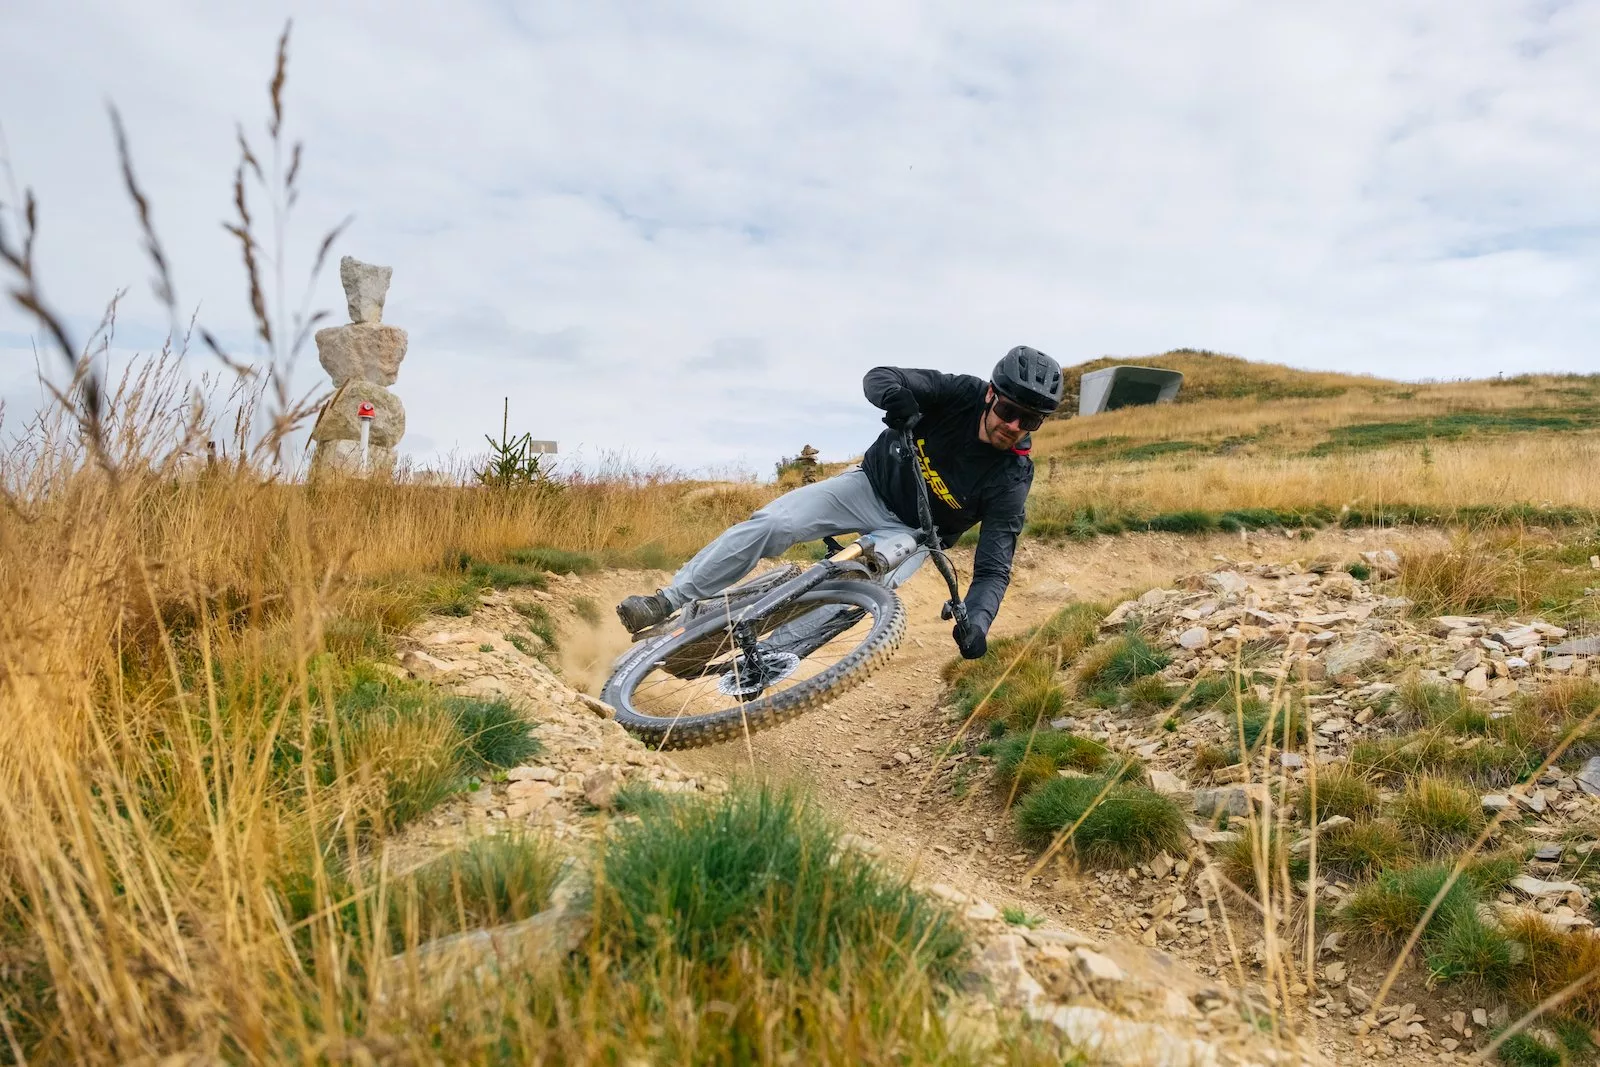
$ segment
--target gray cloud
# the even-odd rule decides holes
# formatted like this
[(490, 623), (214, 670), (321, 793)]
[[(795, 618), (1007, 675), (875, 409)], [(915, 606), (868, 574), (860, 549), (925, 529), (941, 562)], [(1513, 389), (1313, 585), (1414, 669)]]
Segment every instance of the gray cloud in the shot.
[(720, 338), (712, 342), (705, 354), (689, 359), (685, 365), (688, 370), (741, 375), (757, 374), (768, 369), (769, 363), (766, 344), (759, 338)]
[[(385, 317), (413, 333), (399, 385), (413, 433), (439, 455), (476, 446), (510, 395), (513, 423), (591, 454), (613, 449), (687, 466), (748, 461), (755, 470), (806, 438), (830, 455), (859, 450), (878, 427), (858, 388), (866, 367), (893, 362), (981, 373), (1010, 345), (1028, 342), (1069, 361), (1190, 344), (1306, 366), (1425, 378), (1532, 368), (1594, 370), (1600, 319), (1600, 6), (1367, 0), (1323, 7), (1223, 0), (1202, 5), (813, 5), (806, 12), (696, 0), (654, 9), (608, 2), (572, 7), (493, 1), (451, 6), (323, 4), (296, 17), (288, 94), (289, 125), (308, 145), (287, 277), (299, 279), (319, 235), (350, 211), (357, 219), (339, 250), (396, 267)], [(130, 209), (120, 193), (102, 100), (120, 104), (185, 303), (229, 336), (249, 336), (238, 254), (216, 223), (228, 214), (235, 120), (258, 137), (270, 53), (285, 7), (65, 0), (0, 8), (0, 113), (18, 174), (42, 194), (41, 267), (57, 306), (90, 321), (118, 287), (132, 286), (123, 321), (160, 335)], [(23, 318), (0, 310), (0, 366), (32, 365)], [(0, 378), (12, 417), (37, 397), (13, 372)], [(732, 397), (713, 388), (725, 364), (751, 368)], [(316, 306), (344, 306), (331, 272), (316, 287)]]
[(550, 331), (542, 331), (509, 322), (502, 310), (489, 306), (480, 306), (460, 311), (447, 311), (422, 318), (424, 325), (412, 331), (409, 339), (427, 359), (432, 354), (468, 355), (512, 363), (571, 363), (583, 356), (586, 346), (586, 329), (574, 326)]

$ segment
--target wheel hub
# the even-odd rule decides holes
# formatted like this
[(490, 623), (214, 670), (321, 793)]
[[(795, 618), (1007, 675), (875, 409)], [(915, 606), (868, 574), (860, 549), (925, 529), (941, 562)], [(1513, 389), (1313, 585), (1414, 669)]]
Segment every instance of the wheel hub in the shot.
[(792, 653), (761, 649), (755, 659), (742, 655), (720, 677), (717, 684), (718, 692), (745, 702), (755, 699), (768, 687), (790, 676), (799, 668), (800, 657)]

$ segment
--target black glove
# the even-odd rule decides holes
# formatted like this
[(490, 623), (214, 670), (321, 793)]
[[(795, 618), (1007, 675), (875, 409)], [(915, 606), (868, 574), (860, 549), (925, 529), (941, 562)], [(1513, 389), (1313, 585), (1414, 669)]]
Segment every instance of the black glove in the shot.
[(882, 420), (886, 426), (898, 431), (906, 430), (920, 413), (920, 408), (914, 395), (908, 389), (902, 388), (885, 398), (884, 405), (885, 414)]
[(987, 652), (987, 641), (985, 631), (969, 620), (965, 623), (958, 623), (953, 631), (953, 636), (963, 658), (970, 660), (981, 658)]

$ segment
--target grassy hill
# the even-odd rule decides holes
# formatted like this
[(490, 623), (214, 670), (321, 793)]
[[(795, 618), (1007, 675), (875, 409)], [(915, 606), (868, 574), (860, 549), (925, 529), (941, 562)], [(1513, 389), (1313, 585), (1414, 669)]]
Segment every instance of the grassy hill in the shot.
[(1401, 389), (1400, 384), (1380, 378), (1299, 369), (1277, 364), (1254, 362), (1240, 357), (1196, 349), (1180, 349), (1153, 356), (1133, 357), (1105, 357), (1066, 368), (1068, 391), (1063, 411), (1069, 415), (1077, 410), (1078, 384), (1083, 374), (1120, 365), (1134, 365), (1182, 372), (1186, 379), (1176, 403), (1189, 404), (1207, 400), (1251, 398), (1261, 400), (1296, 398), (1310, 399), (1340, 396), (1355, 388), (1377, 391)]
[(1600, 376), (1525, 376), (1509, 379), (1415, 384), (1303, 371), (1188, 350), (1147, 359), (1099, 360), (1069, 369), (1069, 376), (1123, 362), (1180, 369), (1186, 376), (1179, 403), (1052, 420), (1035, 435), (1037, 507), (1157, 512), (1175, 509), (1318, 509), (1538, 507), (1600, 508), (1600, 486), (1591, 474), (1600, 460)]

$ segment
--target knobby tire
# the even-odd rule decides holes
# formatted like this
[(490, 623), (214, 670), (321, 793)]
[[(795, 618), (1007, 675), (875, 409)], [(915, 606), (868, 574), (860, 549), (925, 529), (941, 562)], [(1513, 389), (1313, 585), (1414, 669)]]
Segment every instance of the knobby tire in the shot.
[(636, 689), (662, 661), (668, 661), (676, 650), (684, 649), (727, 627), (727, 612), (711, 612), (664, 641), (639, 647), (622, 659), (604, 688), (603, 699), (615, 709), (617, 722), (651, 747), (673, 749), (698, 747), (734, 739), (782, 723), (834, 699), (867, 678), (891, 656), (904, 637), (907, 621), (905, 606), (893, 590), (872, 581), (841, 579), (822, 583), (771, 614), (791, 612), (795, 603), (811, 603), (819, 607), (846, 604), (867, 609), (873, 619), (871, 628), (859, 644), (818, 674), (743, 704), (703, 714), (666, 716), (643, 712), (633, 703)]

